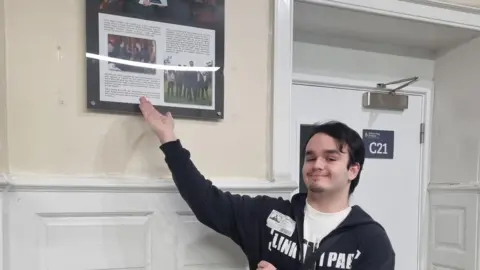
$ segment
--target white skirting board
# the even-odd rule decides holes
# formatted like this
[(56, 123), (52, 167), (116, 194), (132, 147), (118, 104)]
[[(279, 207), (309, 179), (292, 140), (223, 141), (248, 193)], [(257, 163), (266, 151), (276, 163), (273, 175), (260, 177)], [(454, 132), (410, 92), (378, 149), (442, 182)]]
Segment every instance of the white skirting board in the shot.
[[(138, 179), (123, 177), (75, 177), (32, 175), (5, 175), (0, 182), (3, 213), (1, 225), (2, 235), (0, 248), (1, 270), (62, 270), (66, 269), (91, 270), (116, 270), (123, 269), (136, 270), (177, 269), (247, 269), (246, 259), (240, 249), (230, 240), (199, 223), (178, 193), (176, 188), (171, 180)], [(276, 182), (263, 179), (225, 178), (212, 181), (222, 190), (254, 196), (259, 195), (289, 198), (296, 187), (295, 182)]]

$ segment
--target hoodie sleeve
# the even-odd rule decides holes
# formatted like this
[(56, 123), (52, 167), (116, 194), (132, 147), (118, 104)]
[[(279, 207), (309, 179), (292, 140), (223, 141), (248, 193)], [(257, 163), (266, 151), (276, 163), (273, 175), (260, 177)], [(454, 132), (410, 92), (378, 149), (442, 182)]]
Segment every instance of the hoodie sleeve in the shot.
[(375, 232), (365, 237), (369, 239), (365, 239), (363, 245), (359, 248), (360, 254), (358, 260), (353, 260), (352, 267), (353, 270), (394, 270), (395, 266), (395, 254), (390, 241), (386, 233), (382, 228), (378, 228)]
[(247, 196), (234, 195), (228, 192), (224, 192), (216, 187), (199, 172), (191, 160), (189, 151), (183, 148), (179, 140), (163, 144), (160, 148), (165, 155), (165, 160), (172, 174), (175, 183), (181, 195), (199, 221), (217, 232), (230, 238), (238, 244), (243, 250), (252, 250), (252, 242), (246, 242), (249, 238), (253, 240), (259, 238), (255, 229), (258, 223), (256, 222), (259, 218), (259, 209), (262, 209), (263, 202), (269, 198), (265, 196), (259, 196), (254, 198)]

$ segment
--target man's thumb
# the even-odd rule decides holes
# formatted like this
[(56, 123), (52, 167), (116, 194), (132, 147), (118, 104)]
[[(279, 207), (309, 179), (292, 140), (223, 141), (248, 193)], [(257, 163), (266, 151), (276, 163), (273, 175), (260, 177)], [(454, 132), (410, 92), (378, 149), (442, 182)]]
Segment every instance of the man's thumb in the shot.
[(259, 262), (258, 267), (266, 267), (270, 265), (271, 264), (266, 261), (262, 260), (263, 261)]

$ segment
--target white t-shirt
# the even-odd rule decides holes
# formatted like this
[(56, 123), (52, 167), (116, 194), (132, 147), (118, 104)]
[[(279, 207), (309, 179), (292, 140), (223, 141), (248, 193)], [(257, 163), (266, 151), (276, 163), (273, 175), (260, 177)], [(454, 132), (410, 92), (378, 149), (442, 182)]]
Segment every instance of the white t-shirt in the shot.
[(332, 231), (347, 217), (351, 210), (351, 207), (347, 207), (347, 208), (339, 212), (333, 213), (324, 213), (317, 210), (312, 207), (306, 202), (305, 210), (304, 229), (304, 259), (318, 248), (320, 241)]

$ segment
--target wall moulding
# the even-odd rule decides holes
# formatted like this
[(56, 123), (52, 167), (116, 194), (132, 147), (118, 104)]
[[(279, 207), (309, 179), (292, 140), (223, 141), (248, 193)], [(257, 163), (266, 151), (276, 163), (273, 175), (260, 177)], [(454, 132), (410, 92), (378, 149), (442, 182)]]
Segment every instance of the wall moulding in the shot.
[(469, 0), (401, 0), (399, 1), (408, 2), (429, 6), (449, 9), (464, 12), (471, 13), (480, 14), (480, 3), (479, 1)]
[[(3, 174), (0, 178), (0, 189), (11, 191), (29, 191), (76, 192), (129, 192), (152, 193), (175, 193), (179, 192), (171, 179), (162, 179), (121, 176), (74, 176), (54, 175), (32, 174)], [(291, 193), (296, 187), (295, 183), (288, 181), (273, 181), (266, 179), (262, 179), (239, 177), (225, 177), (223, 178), (212, 178), (211, 181), (220, 189), (234, 193), (257, 193), (266, 194)]]
[(456, 192), (475, 193), (480, 193), (480, 183), (458, 184), (460, 183), (430, 183), (428, 189), (429, 193), (436, 192)]

